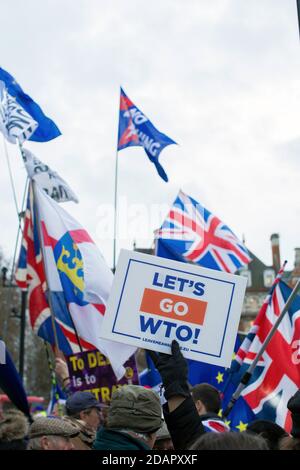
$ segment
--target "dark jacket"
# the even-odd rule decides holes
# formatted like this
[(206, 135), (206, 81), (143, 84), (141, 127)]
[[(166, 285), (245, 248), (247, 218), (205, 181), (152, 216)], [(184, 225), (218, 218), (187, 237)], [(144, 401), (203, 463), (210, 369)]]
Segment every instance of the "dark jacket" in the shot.
[(121, 431), (104, 428), (102, 427), (97, 431), (96, 440), (94, 441), (93, 448), (95, 450), (152, 450), (149, 446), (141, 440), (134, 437), (126, 433)]
[(188, 396), (180, 406), (170, 413), (168, 408), (168, 404), (163, 405), (163, 410), (166, 423), (171, 436), (175, 451), (176, 450), (185, 450), (201, 435), (205, 433), (205, 430), (202, 424), (202, 421), (198, 413), (192, 398)]

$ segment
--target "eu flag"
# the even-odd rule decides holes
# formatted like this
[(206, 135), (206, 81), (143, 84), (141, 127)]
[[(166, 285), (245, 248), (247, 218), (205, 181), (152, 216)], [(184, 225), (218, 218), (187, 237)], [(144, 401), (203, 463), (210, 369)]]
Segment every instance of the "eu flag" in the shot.
[(7, 72), (0, 67), (0, 80), (4, 82), (7, 90), (8, 94), (15, 98), (21, 107), (38, 123), (38, 127), (28, 140), (39, 142), (46, 142), (51, 140), (62, 134), (54, 122), (44, 114), (40, 107), (31, 97), (24, 93), (24, 92), (20, 86), (12, 76)]
[(163, 180), (167, 182), (168, 178), (158, 159), (161, 151), (168, 145), (177, 143), (156, 129), (150, 121), (132, 102), (121, 88), (120, 103), (118, 141), (118, 150), (121, 150), (127, 147), (134, 146), (142, 146), (150, 160), (155, 166), (158, 173)]

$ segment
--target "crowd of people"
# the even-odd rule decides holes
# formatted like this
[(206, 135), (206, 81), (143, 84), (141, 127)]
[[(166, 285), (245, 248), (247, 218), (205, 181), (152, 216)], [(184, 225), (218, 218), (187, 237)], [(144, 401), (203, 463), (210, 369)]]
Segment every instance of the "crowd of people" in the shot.
[(266, 450), (271, 449), (300, 450), (300, 390), (288, 401), (288, 407), (291, 413), (292, 427), (290, 435), (278, 425), (270, 421), (257, 420), (249, 424), (247, 430), (241, 433), (232, 432), (220, 416), (221, 400), (218, 390), (208, 384), (199, 384), (191, 388), (188, 382), (188, 367), (177, 342), (172, 342), (172, 355), (151, 353), (152, 359), (161, 376), (166, 402), (162, 407), (159, 395), (150, 389), (136, 385), (125, 385), (114, 392), (110, 406), (100, 404), (91, 392), (76, 392), (72, 394), (69, 390), (67, 368), (61, 359), (57, 359), (56, 372), (68, 395), (63, 413), (58, 416), (38, 416), (31, 423), (20, 411), (10, 408), (4, 411), (0, 419), (0, 450), (94, 450), (98, 451), (131, 450), (173, 450), (177, 451), (190, 450)]

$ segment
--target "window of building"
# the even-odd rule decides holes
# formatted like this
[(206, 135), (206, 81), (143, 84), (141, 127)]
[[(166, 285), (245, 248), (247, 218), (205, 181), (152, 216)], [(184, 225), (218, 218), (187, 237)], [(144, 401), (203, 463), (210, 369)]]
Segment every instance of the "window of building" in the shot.
[(272, 269), (266, 269), (264, 272), (263, 277), (264, 275), (264, 286), (268, 288), (271, 287), (274, 281), (275, 277), (275, 271)]
[(252, 275), (251, 270), (250, 272), (247, 268), (243, 268), (239, 270), (239, 274), (247, 278), (247, 287), (251, 287), (252, 285)]

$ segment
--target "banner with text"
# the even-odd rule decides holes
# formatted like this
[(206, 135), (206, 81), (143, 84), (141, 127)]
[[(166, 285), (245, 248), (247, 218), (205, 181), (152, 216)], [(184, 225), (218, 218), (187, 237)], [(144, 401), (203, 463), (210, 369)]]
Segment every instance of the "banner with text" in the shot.
[(118, 388), (124, 385), (131, 384), (139, 385), (138, 374), (135, 359), (133, 355), (124, 365), (126, 372), (123, 378), (119, 381), (117, 381), (109, 361), (106, 357), (97, 350), (94, 350), (85, 352), (74, 354), (67, 357), (67, 361), (70, 379), (70, 386), (73, 393), (77, 391), (88, 391), (92, 392), (100, 403), (109, 403), (113, 392)]

